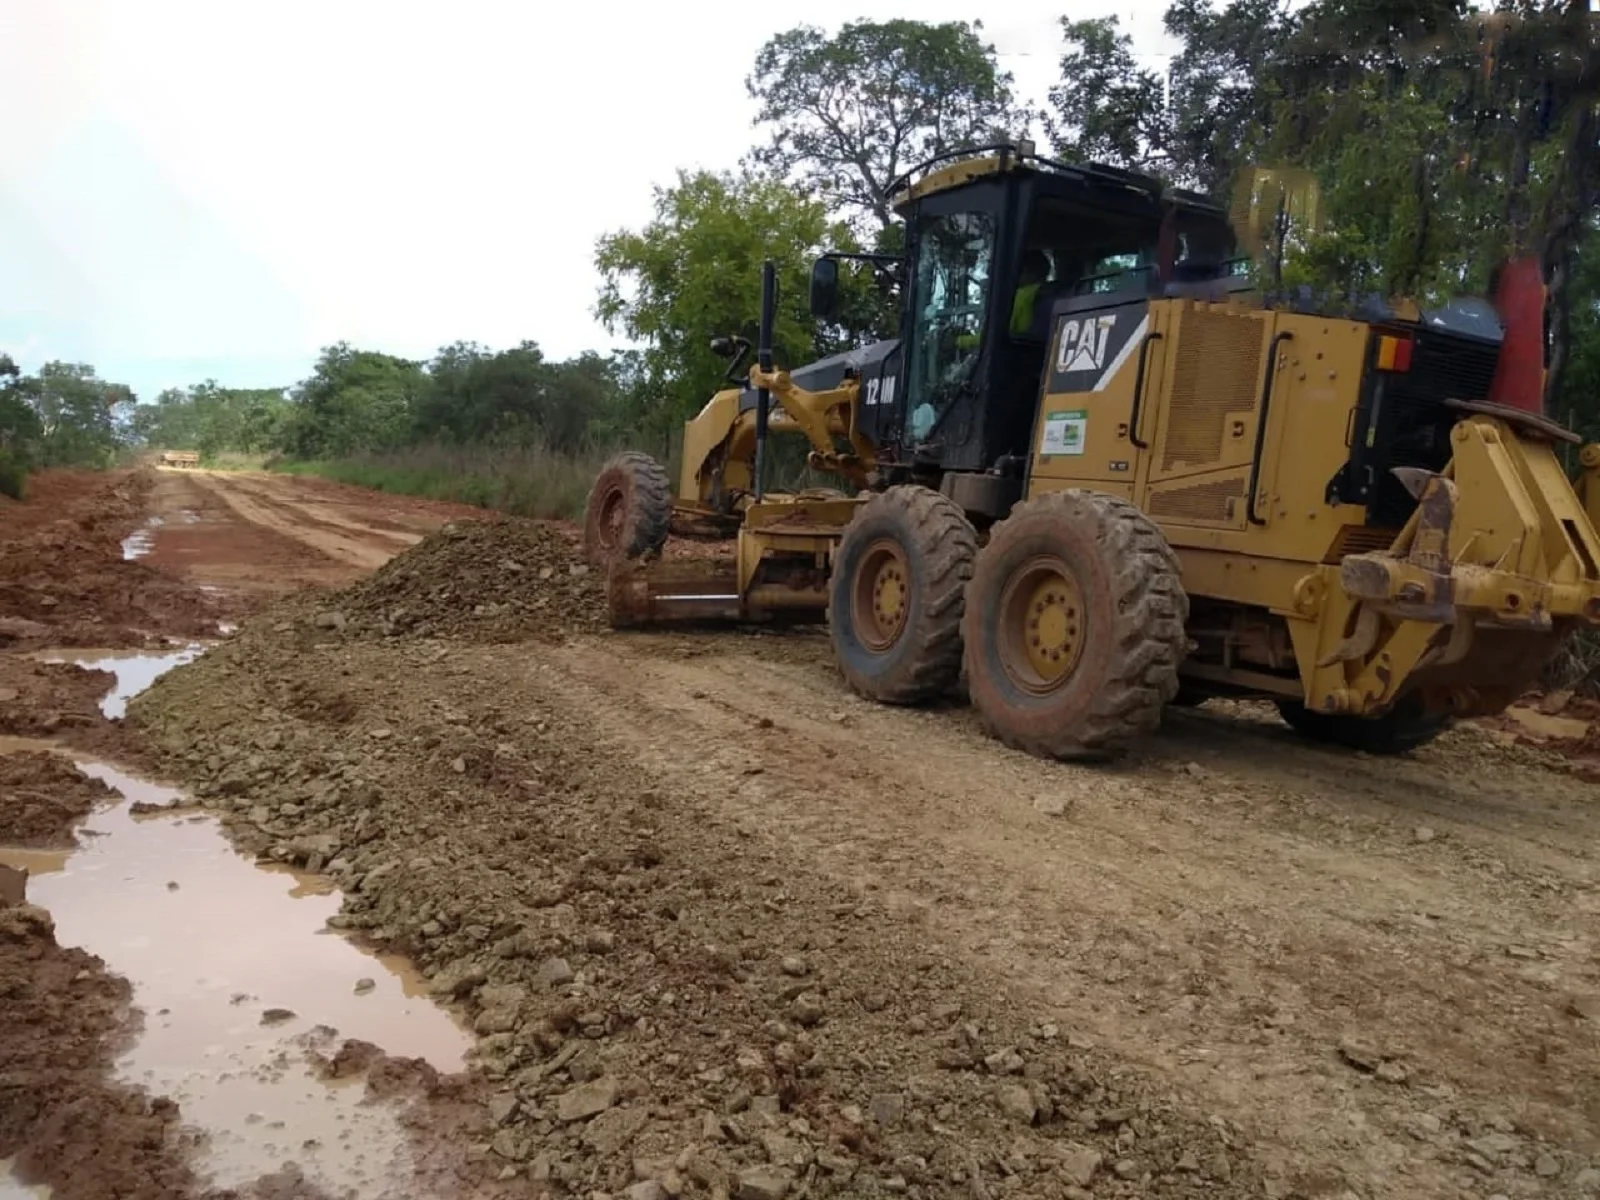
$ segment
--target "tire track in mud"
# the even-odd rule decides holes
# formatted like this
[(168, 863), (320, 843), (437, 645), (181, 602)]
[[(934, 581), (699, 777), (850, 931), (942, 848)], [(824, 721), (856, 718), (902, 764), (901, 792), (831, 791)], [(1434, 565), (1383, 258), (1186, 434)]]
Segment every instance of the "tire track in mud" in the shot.
[[(1420, 762), (1391, 764), (1336, 755), (1242, 729), (1236, 746), (1217, 718), (1181, 717), (1141, 765), (1092, 771), (1013, 756), (987, 741), (968, 712), (895, 712), (853, 700), (833, 680), (822, 653), (767, 661), (744, 640), (717, 638), (714, 657), (692, 640), (621, 639), (564, 650), (538, 681), (552, 702), (574, 707), (616, 753), (633, 753), (719, 796), (726, 812), (789, 841), (792, 852), (855, 881), (876, 877), (925, 913), (927, 930), (1039, 1004), (1055, 1004), (1131, 1061), (1170, 1074), (1263, 1129), (1293, 1158), (1360, 1164), (1362, 1175), (1406, 1170), (1408, 1195), (1460, 1195), (1462, 1151), (1449, 1141), (1418, 1161), (1416, 1123), (1473, 1133), (1510, 1114), (1579, 1154), (1594, 1154), (1600, 1121), (1600, 1053), (1564, 998), (1594, 984), (1592, 841), (1597, 817), (1576, 780), (1523, 769), (1497, 785), (1480, 773), (1469, 797), (1447, 805), (1449, 745)], [(1340, 1041), (1354, 1032), (1394, 1057), (1383, 1083), (1339, 1056)], [(1415, 834), (1419, 810), (1439, 827), (1424, 841)], [(1211, 767), (1183, 761), (1205, 748)], [(1352, 1105), (1364, 1127), (1350, 1130)]]
[(218, 478), (197, 476), (194, 482), (224, 504), (243, 521), (290, 537), (307, 547), (334, 560), (365, 571), (374, 570), (420, 539), (421, 535), (404, 535), (378, 530), (349, 521), (336, 523), (315, 515), (303, 504), (271, 487), (256, 488), (231, 478), (225, 483)]

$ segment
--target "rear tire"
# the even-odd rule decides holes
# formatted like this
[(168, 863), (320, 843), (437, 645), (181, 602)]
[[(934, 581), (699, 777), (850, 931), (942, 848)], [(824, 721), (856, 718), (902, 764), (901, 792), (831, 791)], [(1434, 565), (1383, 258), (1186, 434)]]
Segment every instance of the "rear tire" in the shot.
[(828, 618), (835, 660), (848, 685), (860, 695), (884, 703), (904, 705), (926, 702), (956, 684), (961, 670), (961, 627), (965, 590), (976, 554), (976, 534), (962, 509), (943, 494), (918, 485), (900, 485), (871, 497), (860, 507), (841, 539), (831, 576)]
[(969, 690), (984, 726), (1003, 743), (1042, 757), (1080, 759), (1110, 758), (1159, 726), (1163, 705), (1177, 698), (1178, 666), (1187, 650), (1188, 599), (1181, 585), (1177, 560), (1157, 526), (1132, 503), (1103, 493), (1073, 489), (1039, 496), (1016, 506), (1009, 517), (995, 526), (969, 584), (963, 632)]
[(1281, 716), (1295, 732), (1309, 740), (1379, 756), (1390, 756), (1407, 753), (1431, 741), (1452, 726), (1453, 722), (1449, 715), (1429, 714), (1422, 710), (1420, 702), (1414, 698), (1409, 702), (1402, 700), (1386, 714), (1374, 717), (1322, 713), (1308, 708), (1300, 702), (1279, 701), (1277, 705)]
[(665, 471), (650, 455), (628, 450), (610, 459), (597, 475), (586, 504), (584, 537), (586, 558), (596, 567), (607, 567), (616, 561), (636, 558), (659, 551), (667, 540), (672, 516), (671, 486)]

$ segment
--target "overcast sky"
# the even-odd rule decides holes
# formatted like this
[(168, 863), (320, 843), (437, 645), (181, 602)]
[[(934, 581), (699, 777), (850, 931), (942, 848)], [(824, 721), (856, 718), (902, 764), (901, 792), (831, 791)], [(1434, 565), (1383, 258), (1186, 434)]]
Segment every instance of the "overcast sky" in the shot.
[[(558, 359), (615, 344), (591, 316), (596, 287), (591, 257), (596, 236), (649, 218), (652, 185), (671, 182), (677, 167), (731, 168), (755, 137), (743, 81), (758, 47), (773, 33), (803, 21), (831, 28), (856, 17), (970, 18), (987, 6), (971, 3), (790, 2), (673, 4), (464, 0), (424, 5), (396, 0), (281, 0), (259, 7), (209, 0), (0, 0), (0, 299), (0, 347), (30, 371), (51, 358), (85, 362), (151, 400), (160, 389), (212, 378), (233, 386), (285, 386), (306, 375), (319, 348), (338, 340), (420, 359), (458, 338), (503, 348), (527, 337)], [(1070, 0), (1014, 0), (991, 9), (984, 26), (1024, 95), (1042, 101), (1061, 51), (1058, 20)], [(1119, 11), (1142, 53), (1170, 51), (1159, 23), (1165, 0), (1074, 0), (1075, 18)]]

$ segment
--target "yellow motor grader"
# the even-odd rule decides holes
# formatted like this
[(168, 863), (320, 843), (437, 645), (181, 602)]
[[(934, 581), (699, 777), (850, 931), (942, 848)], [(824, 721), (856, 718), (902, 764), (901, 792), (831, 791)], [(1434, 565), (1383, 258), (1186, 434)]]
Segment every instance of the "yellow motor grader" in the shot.
[[(1008, 744), (1040, 755), (1077, 759), (1115, 754), (1158, 724), (1164, 705), (1223, 695), (1269, 698), (1301, 734), (1377, 753), (1401, 752), (1434, 737), (1453, 717), (1497, 713), (1527, 688), (1570, 631), (1600, 624), (1600, 453), (1536, 410), (1490, 400), (1505, 330), (1489, 303), (1464, 299), (1432, 309), (1378, 299), (1333, 311), (1302, 297), (1267, 296), (1253, 280), (1226, 209), (1125, 170), (1047, 162), (1025, 146), (999, 146), (926, 164), (898, 183), (893, 205), (905, 224), (900, 337), (790, 370), (773, 363), (774, 273), (766, 267), (755, 365), (741, 378), (749, 342), (725, 338), (731, 383), (686, 424), (677, 487), (648, 455), (624, 453), (602, 469), (590, 496), (585, 533), (592, 558), (606, 566), (613, 624), (826, 615), (838, 668), (857, 693), (888, 703), (917, 704), (964, 683), (988, 730)], [(769, 437), (803, 435), (812, 467), (844, 481), (849, 490), (776, 493), (763, 487)], [(674, 522), (736, 530), (736, 554), (721, 572), (660, 556)], [(826, 255), (812, 269), (811, 308), (821, 318), (835, 313), (841, 256)], [(1576, 452), (1583, 471), (1575, 489), (1562, 458)]]

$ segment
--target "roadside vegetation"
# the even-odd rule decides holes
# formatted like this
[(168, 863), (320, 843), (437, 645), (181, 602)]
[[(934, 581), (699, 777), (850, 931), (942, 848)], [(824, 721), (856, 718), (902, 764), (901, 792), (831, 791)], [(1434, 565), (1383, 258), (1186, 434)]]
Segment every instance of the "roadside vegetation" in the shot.
[(1583, 7), (1544, 1), (1487, 17), (1447, 0), (1374, 7), (1363, 0), (1320, 0), (1291, 8), (1277, 0), (1173, 0), (1165, 24), (1180, 50), (1159, 73), (1112, 17), (1061, 21), (1065, 42), (1057, 82), (1038, 111), (1020, 102), (980, 22), (858, 21), (830, 31), (803, 25), (774, 35), (752, 62), (745, 84), (758, 109), (754, 142), (733, 169), (682, 171), (656, 189), (649, 220), (597, 239), (595, 317), (629, 349), (553, 361), (532, 340), (501, 350), (458, 341), (419, 361), (342, 343), (325, 348), (306, 379), (278, 388), (240, 389), (211, 380), (139, 402), (86, 367), (55, 363), (28, 377), (0, 357), (0, 490), (18, 491), (29, 468), (70, 462), (103, 466), (131, 448), (198, 450), (207, 466), (257, 464), (541, 515), (575, 514), (596, 461), (622, 445), (669, 455), (674, 431), (722, 383), (727, 364), (708, 349), (715, 336), (755, 336), (761, 261), (779, 264), (778, 360), (791, 365), (895, 332), (895, 289), (866, 271), (845, 272), (842, 314), (832, 325), (816, 322), (806, 309), (808, 263), (825, 249), (894, 251), (900, 238), (887, 204), (897, 177), (932, 156), (1043, 129), (1042, 153), (1145, 170), (1178, 185), (1230, 196), (1248, 163), (1295, 169), (1320, 185), (1319, 227), (1274, 248), (1273, 286), (1308, 289), (1335, 306), (1369, 295), (1413, 294), (1427, 303), (1488, 290), (1491, 265), (1509, 255), (1541, 254), (1552, 287), (1550, 412), (1600, 438), (1600, 154), (1600, 49)]

